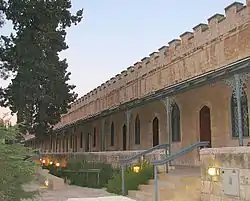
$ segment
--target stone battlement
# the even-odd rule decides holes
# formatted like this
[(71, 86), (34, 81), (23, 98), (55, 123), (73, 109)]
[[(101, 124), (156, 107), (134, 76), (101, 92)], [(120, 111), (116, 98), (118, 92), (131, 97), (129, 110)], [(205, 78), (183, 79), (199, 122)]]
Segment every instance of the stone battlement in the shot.
[[(62, 116), (62, 121), (56, 127), (60, 127), (70, 122), (74, 122), (81, 118), (87, 118), (109, 108), (115, 107), (125, 102), (142, 97), (155, 91), (193, 77), (218, 68), (222, 66), (233, 62), (239, 60), (239, 53), (236, 52), (235, 55), (230, 57), (226, 55), (220, 58), (213, 54), (217, 48), (221, 48), (223, 42), (229, 37), (247, 28), (250, 20), (250, 0), (246, 0), (246, 5), (236, 2), (230, 5), (225, 8), (225, 15), (220, 14), (216, 14), (208, 19), (208, 24), (201, 23), (194, 27), (192, 32), (188, 31), (181, 34), (179, 39), (174, 39), (167, 44), (169, 45), (159, 48), (157, 52), (153, 52), (149, 56), (142, 59), (122, 72), (88, 93), (71, 104), (71, 108), (68, 113)], [(211, 59), (202, 61), (198, 58), (204, 53)], [(244, 50), (246, 54), (241, 54), (243, 58), (250, 55), (250, 51)], [(207, 47), (211, 48), (212, 44), (216, 45), (213, 50), (205, 51)], [(234, 45), (236, 39), (228, 42)], [(226, 48), (224, 43), (222, 51)], [(237, 51), (240, 47), (236, 50), (229, 51)]]

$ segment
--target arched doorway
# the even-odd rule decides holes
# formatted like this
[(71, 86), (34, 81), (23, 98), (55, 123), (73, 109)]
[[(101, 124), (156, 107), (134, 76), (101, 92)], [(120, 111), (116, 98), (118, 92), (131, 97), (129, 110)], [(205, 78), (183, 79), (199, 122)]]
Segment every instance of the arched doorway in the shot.
[(126, 136), (127, 138), (126, 134), (127, 136), (127, 129), (125, 123), (123, 126), (123, 133), (122, 131), (123, 135), (123, 150), (126, 150), (127, 144), (126, 146), (127, 141), (126, 143), (127, 139)]
[(210, 108), (206, 106), (203, 106), (202, 109), (201, 109), (199, 114), (200, 118), (200, 141), (208, 141), (210, 142), (209, 147), (212, 147), (211, 140), (211, 123)]
[(155, 117), (153, 121), (153, 147), (159, 144), (159, 121), (157, 117)]

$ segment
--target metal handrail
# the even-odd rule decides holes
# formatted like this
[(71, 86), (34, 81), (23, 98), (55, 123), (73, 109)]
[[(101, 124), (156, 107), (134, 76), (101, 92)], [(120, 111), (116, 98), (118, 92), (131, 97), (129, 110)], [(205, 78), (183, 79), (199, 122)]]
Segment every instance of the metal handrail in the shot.
[(121, 159), (120, 161), (121, 165), (125, 165), (130, 163), (135, 160), (138, 159), (138, 158), (148, 154), (156, 150), (163, 149), (167, 149), (169, 146), (169, 144), (159, 144), (161, 145), (157, 145), (147, 150), (141, 152), (137, 154), (125, 159)]
[(174, 154), (164, 159), (160, 160), (155, 160), (151, 162), (152, 165), (156, 165), (156, 166), (165, 164), (185, 154), (195, 149), (196, 148), (204, 147), (208, 146), (210, 142), (206, 141), (202, 141), (204, 142), (198, 142), (182, 150), (181, 151)]
[(171, 161), (189, 152), (194, 150), (194, 149), (203, 147), (207, 147), (210, 143), (209, 141), (201, 141), (203, 142), (198, 142), (170, 156), (165, 158), (166, 159), (160, 160), (156, 160), (151, 162), (152, 165), (154, 165), (154, 184), (155, 182), (154, 189), (155, 201), (158, 201), (158, 183), (157, 170), (157, 166), (160, 165), (166, 164)]
[(122, 173), (122, 195), (125, 195), (125, 182), (124, 178), (125, 166), (135, 160), (148, 154), (153, 152), (153, 151), (161, 149), (165, 149), (166, 151), (166, 156), (168, 155), (169, 151), (169, 144), (159, 144), (161, 145), (157, 145), (147, 150), (141, 152), (126, 159), (122, 159), (120, 160)]

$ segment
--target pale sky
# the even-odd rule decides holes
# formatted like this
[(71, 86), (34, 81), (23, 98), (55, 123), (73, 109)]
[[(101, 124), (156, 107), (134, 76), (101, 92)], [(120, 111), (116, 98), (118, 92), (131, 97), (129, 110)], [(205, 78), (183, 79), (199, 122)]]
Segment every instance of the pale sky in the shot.
[[(76, 87), (76, 92), (81, 96), (105, 82), (110, 78), (127, 68), (164, 45), (170, 41), (186, 31), (192, 31), (193, 27), (200, 23), (207, 23), (207, 19), (216, 13), (220, 13), (224, 14), (224, 8), (234, 2), (233, 0), (212, 0), (208, 1), (194, 0), (185, 1), (169, 0), (76, 0), (72, 0), (73, 10), (84, 8), (84, 19), (78, 26), (72, 27), (68, 30), (67, 41), (69, 49), (60, 55), (67, 58), (69, 65), (69, 70), (72, 74), (71, 81)], [(0, 33), (7, 33), (11, 30), (11, 26), (7, 24), (0, 32)], [(0, 80), (0, 85), (5, 85), (7, 83)], [(244, 3), (246, 1), (238, 1)]]

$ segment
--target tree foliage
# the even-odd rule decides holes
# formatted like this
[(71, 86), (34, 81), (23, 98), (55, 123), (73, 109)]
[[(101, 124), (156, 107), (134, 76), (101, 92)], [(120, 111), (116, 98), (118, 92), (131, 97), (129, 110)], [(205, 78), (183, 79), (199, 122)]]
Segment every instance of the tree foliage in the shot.
[(59, 57), (60, 52), (67, 49), (68, 47), (65, 41), (66, 35), (66, 29), (73, 24), (77, 24), (81, 21), (83, 10), (76, 11), (76, 14), (71, 14), (71, 0), (6, 0), (4, 5), (1, 9), (5, 15), (7, 20), (12, 21), (14, 32), (9, 37), (1, 36), (4, 43), (0, 56), (2, 61), (1, 72), (11, 72), (12, 78), (11, 82), (8, 87), (2, 90), (2, 105), (10, 107), (11, 111), (17, 114), (17, 121), (23, 123), (22, 132), (34, 133), (38, 137), (49, 133), (55, 124), (60, 121), (60, 116), (68, 111), (69, 103), (75, 100), (76, 95), (73, 91), (75, 86), (68, 84), (70, 74), (67, 70), (68, 66), (66, 59), (61, 60)]
[(30, 150), (19, 143), (10, 144), (4, 142), (15, 140), (20, 134), (17, 126), (6, 126), (1, 119), (0, 124), (0, 171), (0, 201), (20, 201), (21, 199), (32, 198), (39, 192), (29, 191), (30, 192), (25, 191), (24, 185), (34, 180), (35, 171), (36, 167), (36, 164), (30, 160), (25, 160), (28, 156), (32, 154)]

